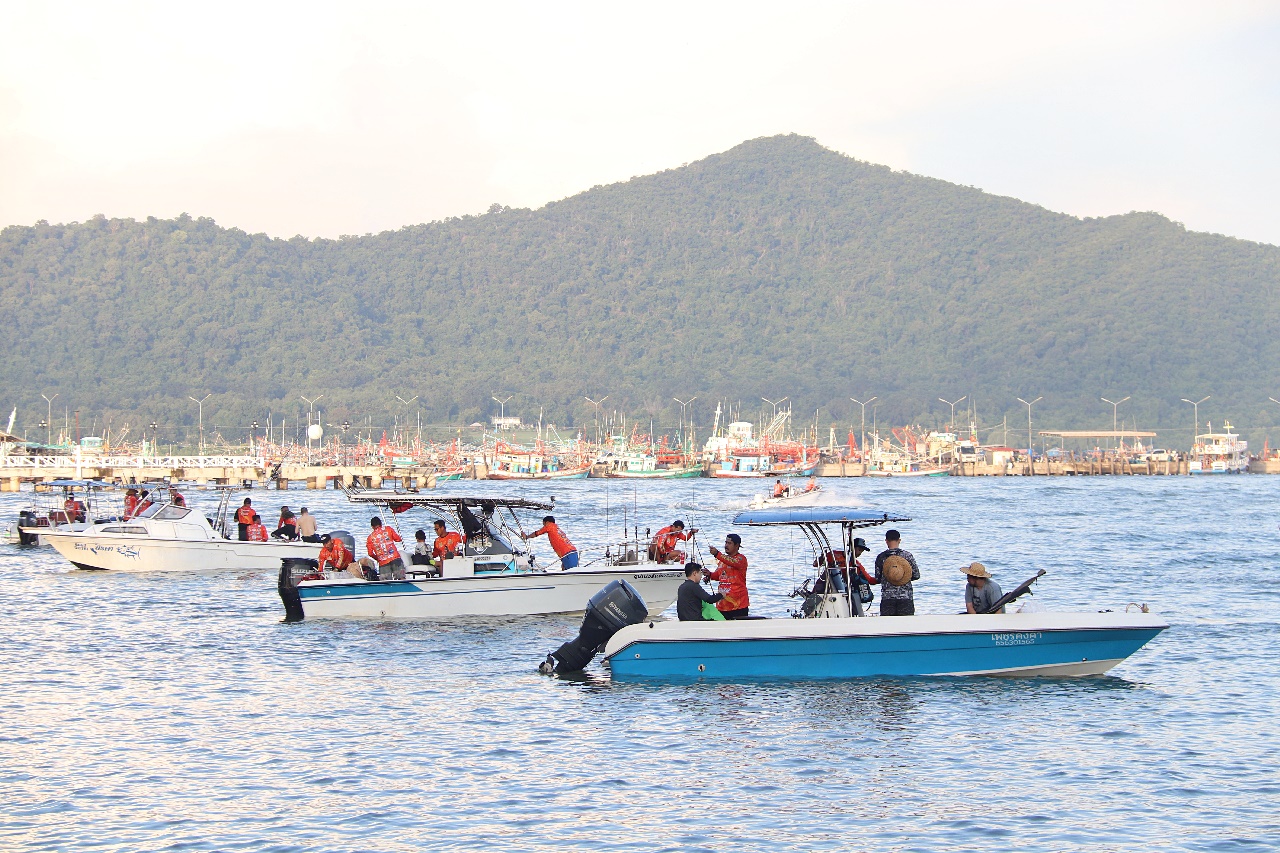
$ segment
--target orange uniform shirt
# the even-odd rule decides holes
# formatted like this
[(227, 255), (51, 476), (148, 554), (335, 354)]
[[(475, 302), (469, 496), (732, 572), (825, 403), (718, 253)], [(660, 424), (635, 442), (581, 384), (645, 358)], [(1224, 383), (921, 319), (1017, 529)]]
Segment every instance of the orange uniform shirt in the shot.
[(677, 531), (673, 526), (669, 525), (660, 529), (654, 537), (652, 541), (657, 548), (659, 554), (664, 555), (672, 553), (676, 548), (678, 542), (687, 540), (688, 536), (682, 531)]
[(400, 536), (394, 529), (383, 526), (373, 530), (366, 540), (367, 553), (381, 566), (389, 563), (400, 557), (399, 551), (394, 543), (403, 541)]
[(323, 571), (327, 564), (338, 570), (344, 570), (354, 561), (354, 557), (341, 540), (332, 537), (329, 542), (324, 545), (319, 554), (319, 570)]
[(528, 536), (531, 538), (546, 534), (550, 544), (557, 556), (561, 558), (577, 550), (576, 546), (565, 536), (556, 523), (545, 523), (542, 527)]
[(247, 533), (247, 541), (260, 541), (264, 542), (268, 541), (268, 534), (265, 526), (260, 523), (252, 523), (248, 526)]
[(714, 555), (718, 563), (717, 569), (708, 573), (711, 578), (719, 583), (719, 590), (725, 597), (715, 605), (722, 611), (731, 611), (749, 608), (749, 598), (746, 581), (746, 574), (748, 563), (746, 556), (741, 553), (731, 555), (721, 552)]
[(253, 517), (255, 513), (254, 509), (250, 506), (241, 506), (236, 513), (236, 521), (240, 524), (251, 525), (253, 522)]
[(445, 559), (452, 552), (456, 557), (466, 539), (460, 534), (454, 531), (450, 531), (434, 540), (433, 546), (432, 557), (439, 559)]

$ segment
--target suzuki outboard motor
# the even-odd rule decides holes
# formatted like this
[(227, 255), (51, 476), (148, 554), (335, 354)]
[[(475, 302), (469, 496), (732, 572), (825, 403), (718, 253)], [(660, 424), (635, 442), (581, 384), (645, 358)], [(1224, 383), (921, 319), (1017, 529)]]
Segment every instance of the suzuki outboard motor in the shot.
[(286, 612), (285, 622), (290, 623), (303, 621), (305, 617), (297, 586), (297, 579), (305, 575), (315, 572), (318, 567), (318, 560), (309, 558), (283, 558), (278, 580), (278, 591)]
[(577, 637), (565, 643), (547, 657), (539, 667), (539, 672), (575, 672), (583, 669), (616, 632), (626, 626), (641, 623), (647, 618), (648, 608), (639, 593), (624, 580), (615, 580), (606, 585), (591, 598), (586, 606), (582, 625)]

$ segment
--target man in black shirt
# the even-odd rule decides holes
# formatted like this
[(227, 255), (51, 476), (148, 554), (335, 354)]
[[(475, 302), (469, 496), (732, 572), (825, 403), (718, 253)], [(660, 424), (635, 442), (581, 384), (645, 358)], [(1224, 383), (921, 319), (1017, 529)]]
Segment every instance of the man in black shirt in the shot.
[(701, 584), (703, 577), (703, 569), (701, 565), (692, 562), (685, 565), (686, 579), (677, 590), (677, 613), (679, 621), (705, 621), (702, 611), (702, 602), (714, 604), (722, 599), (723, 595), (719, 593), (710, 593)]

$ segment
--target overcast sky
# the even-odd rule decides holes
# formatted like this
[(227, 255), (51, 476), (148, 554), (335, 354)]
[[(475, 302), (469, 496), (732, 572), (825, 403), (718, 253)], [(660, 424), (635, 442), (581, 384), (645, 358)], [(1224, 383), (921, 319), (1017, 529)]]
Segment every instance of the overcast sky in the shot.
[(592, 187), (692, 161), (758, 136), (796, 132), (849, 155), (1085, 216), (1154, 209), (1195, 229), (1280, 244), (1280, 4), (1263, 2), (879, 3), (452, 3), (447, 5), (375, 3), (72, 3), (0, 1), (0, 225), (83, 220), (91, 216), (211, 216), (221, 224), (279, 236), (359, 234), (484, 210), (493, 202), (532, 208)]

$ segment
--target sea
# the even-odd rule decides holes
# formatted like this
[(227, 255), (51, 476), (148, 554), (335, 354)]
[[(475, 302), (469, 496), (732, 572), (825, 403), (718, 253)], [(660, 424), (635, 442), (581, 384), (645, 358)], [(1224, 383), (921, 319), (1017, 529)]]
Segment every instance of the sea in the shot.
[[(1051, 611), (1120, 610), (1145, 603), (1172, 627), (1106, 676), (1084, 679), (935, 678), (763, 683), (614, 683), (598, 659), (579, 677), (540, 676), (536, 665), (579, 627), (576, 617), (472, 618), (446, 622), (284, 622), (273, 573), (112, 574), (76, 571), (51, 549), (0, 546), (0, 576), (9, 613), (0, 622), (0, 845), (4, 851), (759, 851), (1244, 851), (1280, 849), (1280, 595), (1280, 478), (1242, 475), (1212, 477), (1039, 477), (822, 480), (824, 504), (871, 507), (911, 517), (898, 528), (923, 571), (915, 595), (923, 614), (962, 610), (963, 566), (981, 560), (1006, 590), (1043, 568), (1033, 600)], [(531, 484), (458, 481), (437, 491), (555, 499), (554, 515), (588, 560), (610, 542), (682, 519), (709, 545), (735, 530), (743, 536), (753, 613), (786, 619), (811, 556), (803, 537), (784, 529), (733, 527), (732, 518), (767, 482), (699, 480), (636, 483), (584, 480)], [(348, 529), (363, 543), (371, 512), (332, 491), (258, 491), (255, 507), (308, 506), (323, 530)], [(11, 520), (32, 495), (0, 494), (0, 515)], [(407, 540), (430, 520), (410, 512), (396, 519)], [(218, 495), (192, 487), (188, 501), (211, 515)], [(533, 543), (545, 563), (552, 556), (544, 538)], [(866, 532), (874, 553), (884, 536)]]

